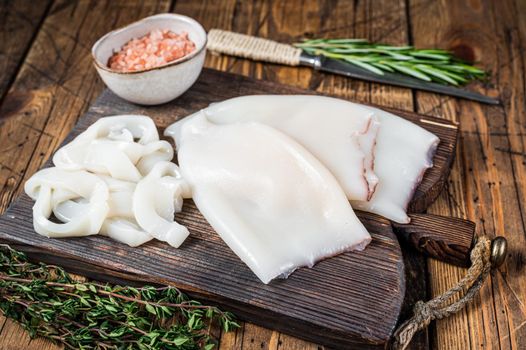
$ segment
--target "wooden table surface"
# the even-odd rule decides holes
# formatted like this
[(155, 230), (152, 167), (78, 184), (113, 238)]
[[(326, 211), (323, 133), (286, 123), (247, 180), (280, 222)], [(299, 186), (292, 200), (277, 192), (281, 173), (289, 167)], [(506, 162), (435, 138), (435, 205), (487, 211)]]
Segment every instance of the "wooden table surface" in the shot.
[[(462, 57), (474, 60), (492, 73), (488, 82), (475, 84), (470, 88), (502, 99), (502, 106), (488, 106), (432, 94), (362, 82), (300, 68), (256, 63), (241, 59), (208, 56), (205, 66), (217, 69), (338, 95), (347, 98), (415, 111), (461, 122), (461, 132), (456, 159), (446, 189), (428, 212), (466, 218), (477, 222), (478, 234), (506, 236), (510, 247), (506, 263), (492, 273), (473, 304), (455, 316), (431, 324), (429, 330), (420, 334), (413, 344), (412, 349), (526, 349), (526, 199), (526, 75), (526, 0), (490, 0), (438, 1), (426, 0), (314, 1), (158, 0), (130, 1), (0, 0), (0, 213), (22, 191), (24, 181), (36, 171), (52, 153), (103, 88), (91, 63), (90, 46), (104, 33), (146, 16), (167, 11), (184, 14), (197, 19), (206, 29), (219, 28), (266, 37), (285, 42), (292, 42), (304, 37), (356, 37), (389, 43), (452, 49)], [(419, 298), (429, 298), (442, 292), (457, 282), (466, 270), (421, 257), (407, 249), (408, 295), (403, 317), (407, 317), (411, 305)], [(221, 335), (220, 349), (322, 349), (316, 345), (249, 324), (245, 324), (237, 332)], [(0, 316), (0, 349), (54, 349), (60, 348), (42, 339), (31, 340), (19, 326)]]

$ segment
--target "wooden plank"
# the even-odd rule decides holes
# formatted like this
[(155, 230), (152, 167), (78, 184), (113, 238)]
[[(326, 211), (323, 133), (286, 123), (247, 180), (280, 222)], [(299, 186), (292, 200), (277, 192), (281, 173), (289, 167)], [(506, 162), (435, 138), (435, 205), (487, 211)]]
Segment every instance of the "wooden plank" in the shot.
[[(0, 1), (0, 102), (1, 102), (18, 72), (28, 50), (32, 43), (49, 8), (51, 1), (42, 1), (36, 2), (24, 0), (20, 1)], [(27, 333), (19, 326), (0, 315), (0, 348), (4, 349), (26, 348), (31, 342)], [(25, 95), (14, 95), (0, 115), (0, 122), (16, 109), (18, 105), (26, 100)], [(7, 182), (2, 184), (0, 187), (13, 187), (15, 180), (10, 177)], [(0, 162), (0, 170), (9, 169), (9, 165)], [(0, 205), (3, 199), (0, 195)]]
[[(434, 345), (440, 349), (467, 349), (484, 348), (517, 349), (524, 348), (526, 341), (526, 310), (524, 306), (526, 291), (526, 284), (519, 271), (523, 270), (525, 253), (524, 178), (525, 170), (524, 155), (524, 41), (526, 37), (523, 23), (524, 11), (520, 12), (513, 1), (479, 1), (475, 2), (426, 2), (427, 10), (419, 16), (412, 16), (414, 44), (423, 47), (442, 47), (452, 49), (466, 58), (480, 62), (481, 66), (493, 72), (490, 81), (484, 84), (474, 84), (472, 88), (491, 95), (499, 95), (503, 102), (503, 107), (492, 107), (424, 93), (417, 94), (418, 111), (442, 116), (448, 119), (461, 121), (461, 137), (458, 150), (458, 161), (453, 168), (447, 192), (437, 200), (430, 210), (436, 214), (466, 217), (476, 222), (480, 234), (506, 236), (511, 247), (506, 265), (493, 273), (476, 300), (470, 307), (450, 319), (436, 322)], [(434, 295), (441, 293), (459, 280), (466, 271), (434, 261), (430, 261), (431, 290)], [(417, 1), (411, 1), (411, 8), (422, 3)]]
[[(170, 5), (170, 0), (149, 0), (141, 2), (140, 6), (126, 1), (95, 1), (83, 0), (76, 2), (58, 0), (54, 2), (39, 30), (15, 80), (11, 86), (0, 107), (0, 212), (4, 211), (12, 200), (22, 189), (21, 185), (30, 174), (39, 168), (64, 138), (79, 117), (87, 108), (90, 101), (101, 92), (103, 86), (91, 65), (90, 48), (97, 38), (114, 28), (155, 13), (167, 11)], [(8, 15), (7, 22), (0, 21), (7, 28), (21, 28), (11, 37), (7, 37), (5, 43), (9, 43), (8, 50), (15, 61), (4, 69), (0, 69), (0, 84), (10, 81), (4, 74), (14, 74), (26, 49), (23, 45), (34, 36), (28, 29), (37, 26), (39, 21), (27, 20), (36, 14), (45, 12), (46, 1), (3, 1), (1, 5), (20, 9), (14, 18), (10, 12), (0, 11), (1, 15)], [(0, 333), (0, 348), (26, 349), (27, 345), (26, 336), (19, 326), (7, 320)], [(30, 347), (45, 349), (50, 342), (30, 341)], [(0, 45), (4, 45), (4, 40), (0, 40)], [(0, 323), (5, 321), (0, 315)]]
[[(468, 260), (474, 231), (472, 223), (462, 220), (450, 220), (446, 217), (433, 217), (413, 215), (416, 222), (404, 225), (400, 224), (396, 225), (396, 231), (413, 244), (416, 249), (443, 260), (463, 265)], [(434, 166), (427, 170), (410, 203), (409, 207), (422, 207), (432, 202), (440, 190), (449, 171), (452, 155), (456, 146), (457, 132), (456, 125), (440, 119), (422, 116), (391, 108), (383, 108), (405, 118), (437, 135), (441, 139), (433, 161)], [(209, 104), (243, 94), (264, 94), (269, 92), (294, 94), (311, 93), (309, 91), (269, 83), (262, 81), (253, 81), (244, 79), (239, 76), (222, 74), (215, 71), (209, 71), (205, 70), (201, 82), (192, 88), (191, 94), (198, 95), (200, 100), (199, 109)], [(116, 113), (113, 105), (105, 106), (102, 101), (97, 107), (98, 111), (106, 108), (105, 112), (109, 114)], [(178, 118), (192, 111), (192, 101), (185, 106), (184, 114), (177, 114)], [(457, 227), (462, 234), (451, 235), (450, 228)], [(127, 113), (136, 113), (133, 109), (123, 107)], [(173, 115), (174, 111), (163, 110), (169, 115)], [(447, 226), (434, 228), (439, 223)], [(213, 81), (214, 89), (209, 83)], [(158, 118), (163, 118), (160, 113)], [(147, 113), (153, 113), (149, 109)]]
[[(352, 32), (342, 33), (326, 33), (332, 37), (364, 37), (375, 42), (383, 42), (395, 45), (405, 45), (409, 43), (410, 39), (409, 24), (411, 19), (407, 17), (407, 1), (384, 1), (380, 4), (372, 1), (359, 2), (356, 11), (355, 18), (351, 20), (352, 26)], [(349, 86), (342, 91), (346, 94), (358, 91), (357, 95), (363, 95), (369, 101), (384, 106), (389, 106), (406, 110), (413, 111), (413, 93), (408, 89), (387, 86), (350, 80), (335, 76), (336, 87), (341, 86)], [(406, 294), (400, 318), (404, 320), (412, 316), (412, 307), (417, 300), (427, 299), (427, 278), (425, 258), (419, 254), (405, 242), (401, 242), (406, 268), (406, 280), (410, 282), (411, 287), (406, 289)], [(420, 332), (415, 337), (408, 348), (416, 350), (429, 348), (428, 332)], [(344, 29), (346, 24), (342, 23)]]
[(29, 48), (51, 4), (51, 0), (35, 1), (28, 0), (12, 1), (4, 0), (0, 2), (0, 100), (1, 102), (10, 85), (14, 79)]

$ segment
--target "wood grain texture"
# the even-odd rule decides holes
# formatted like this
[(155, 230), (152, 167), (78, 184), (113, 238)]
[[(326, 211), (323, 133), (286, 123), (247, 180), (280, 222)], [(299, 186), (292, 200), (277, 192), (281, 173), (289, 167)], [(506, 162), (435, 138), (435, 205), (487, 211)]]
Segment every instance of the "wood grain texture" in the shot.
[[(514, 1), (465, 1), (461, 2), (425, 2), (427, 11), (419, 16), (412, 16), (412, 32), (414, 44), (418, 46), (436, 46), (452, 49), (465, 58), (480, 62), (479, 65), (492, 72), (491, 78), (485, 84), (474, 84), (471, 88), (487, 94), (500, 97), (504, 106), (491, 107), (424, 93), (416, 93), (417, 111), (459, 121), (461, 126), (461, 132), (457, 156), (459, 160), (452, 171), (447, 191), (430, 209), (432, 213), (464, 217), (476, 222), (478, 233), (490, 236), (503, 235), (507, 238), (510, 246), (508, 258), (504, 266), (493, 272), (474, 303), (465, 310), (450, 319), (436, 322), (433, 341), (434, 347), (438, 349), (521, 349), (526, 347), (526, 283), (524, 276), (526, 249), (525, 234), (525, 169), (524, 154), (525, 99), (525, 75), (524, 45), (526, 38), (524, 23), (525, 14)], [(428, 265), (429, 269), (431, 292), (436, 295), (453, 285), (464, 275), (466, 271), (431, 260)], [(419, 1), (411, 1), (411, 8), (423, 3)]]
[(470, 254), (474, 239), (475, 231), (475, 225), (472, 221), (456, 218), (426, 214), (410, 214), (411, 222), (407, 224), (392, 223), (393, 228), (398, 238), (404, 240), (413, 248), (428, 256), (444, 262), (463, 267), (469, 267), (470, 263)]
[(46, 0), (35, 2), (30, 0), (10, 1), (2, 0), (0, 3), (0, 101), (1, 101), (15, 77), (18, 70), (24, 60), (26, 54), (40, 28), (40, 26), (48, 11), (51, 1)]
[(0, 127), (0, 196), (0, 205), (3, 209), (21, 189), (20, 185), (28, 175), (38, 169), (65, 137), (75, 124), (78, 118), (87, 108), (90, 102), (102, 89), (102, 84), (93, 70), (90, 54), (90, 48), (94, 41), (111, 29), (160, 11), (168, 10), (169, 2), (160, 0), (144, 1), (139, 8), (127, 1), (81, 1), (77, 3), (66, 1), (54, 2), (29, 51), (17, 77), (0, 107), (1, 122)]
[[(27, 215), (27, 207), (32, 201), (23, 195), (22, 207), (15, 206), (7, 212), (16, 219), (0, 223), (0, 240), (14, 243), (15, 248), (31, 253), (34, 248), (40, 261), (59, 265), (70, 264), (73, 271), (101, 281), (131, 281), (152, 283), (171, 284), (199, 299), (214, 303), (233, 311), (241, 318), (251, 320), (259, 324), (338, 348), (347, 348), (358, 344), (362, 348), (383, 348), (396, 322), (402, 300), (405, 283), (400, 249), (387, 221), (383, 220), (368, 220), (366, 226), (373, 236), (373, 242), (365, 252), (346, 254), (319, 262), (314, 269), (300, 269), (285, 281), (278, 281), (264, 286), (241, 261), (226, 246), (208, 225), (192, 204), (188, 204), (179, 217), (180, 222), (189, 226), (191, 236), (180, 249), (171, 249), (164, 244), (157, 242), (133, 249), (100, 237), (91, 237), (87, 239), (50, 240), (34, 234), (26, 235), (22, 232), (31, 229), (31, 215)], [(7, 229), (16, 236), (3, 234)], [(26, 227), (20, 227), (20, 222), (26, 222)]]
[[(59, 144), (103, 86), (88, 63), (88, 50), (96, 37), (113, 28), (147, 15), (172, 9), (196, 18), (207, 28), (216, 27), (291, 42), (304, 36), (361, 37), (396, 44), (413, 43), (420, 47), (450, 47), (467, 56), (474, 56), (480, 66), (493, 69), (489, 84), (473, 87), (480, 91), (499, 96), (504, 103), (503, 107), (482, 107), (477, 104), (426, 93), (413, 93), (409, 90), (359, 82), (310, 70), (261, 64), (220, 56), (207, 58), (206, 66), (359, 100), (462, 121), (462, 131), (456, 159), (445, 190), (430, 209), (433, 213), (476, 220), (478, 233), (505, 234), (510, 242), (510, 254), (505, 266), (495, 272), (478, 301), (457, 316), (432, 324), (430, 332), (417, 334), (411, 349), (427, 349), (428, 336), (434, 349), (523, 349), (526, 343), (524, 259), (526, 255), (524, 221), (525, 185), (524, 135), (525, 101), (524, 79), (525, 67), (524, 44), (526, 36), (526, 2), (518, 0), (431, 1), (427, 0), (303, 1), (298, 0), (254, 1), (219, 0), (201, 1), (188, 0), (135, 2), (78, 0), (74, 2), (56, 0), (28, 54), (29, 60), (15, 63), (22, 68), (11, 88), (10, 106), (0, 105), (0, 116), (8, 115), (11, 123), (0, 122), (0, 210), (5, 210), (14, 197), (27, 174), (34, 172)], [(401, 243), (405, 251), (407, 280), (411, 282), (402, 317), (410, 316), (410, 307), (417, 299), (425, 299), (428, 289), (435, 295), (457, 282), (465, 270), (421, 258)], [(318, 349), (317, 345), (246, 323), (239, 331), (222, 335), (220, 349), (256, 350)], [(20, 328), (0, 317), (0, 349), (56, 349), (41, 339), (30, 341)], [(52, 27), (64, 29), (55, 32)]]

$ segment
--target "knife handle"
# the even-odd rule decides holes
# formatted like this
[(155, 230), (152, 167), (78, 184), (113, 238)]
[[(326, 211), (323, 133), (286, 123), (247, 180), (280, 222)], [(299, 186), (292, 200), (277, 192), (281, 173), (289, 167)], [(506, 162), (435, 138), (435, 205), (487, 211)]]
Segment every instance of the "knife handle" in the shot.
[(296, 66), (300, 65), (300, 55), (302, 50), (289, 45), (270, 40), (228, 31), (216, 29), (211, 29), (208, 34), (207, 43), (207, 49), (214, 52), (261, 61)]
[(466, 267), (470, 265), (470, 255), (473, 244), (475, 233), (475, 223), (464, 219), (433, 215), (429, 214), (410, 214), (411, 222), (407, 224), (400, 224), (392, 222), (393, 229), (398, 238), (405, 241), (422, 253), (433, 258), (459, 266)]

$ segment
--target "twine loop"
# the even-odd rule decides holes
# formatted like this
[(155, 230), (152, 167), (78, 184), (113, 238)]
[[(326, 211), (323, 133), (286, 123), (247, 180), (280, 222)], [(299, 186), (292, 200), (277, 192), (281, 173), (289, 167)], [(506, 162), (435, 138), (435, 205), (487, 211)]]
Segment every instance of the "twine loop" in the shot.
[(430, 306), (426, 303), (422, 301), (419, 301), (415, 304), (414, 309), (414, 313), (418, 324), (423, 324), (423, 327), (427, 327), (430, 323), (432, 321), (433, 315), (433, 311)]
[[(393, 349), (402, 350), (406, 348), (415, 334), (429, 325), (431, 321), (448, 317), (464, 308), (466, 304), (473, 300), (473, 299), (482, 286), (485, 279), (489, 273), (492, 267), (491, 258), (491, 240), (484, 236), (479, 238), (470, 255), (471, 265), (466, 274), (457, 284), (444, 293), (427, 302), (419, 301), (414, 305), (412, 318), (401, 324), (394, 334)], [(452, 302), (450, 299), (463, 290), (467, 291), (456, 301)]]

